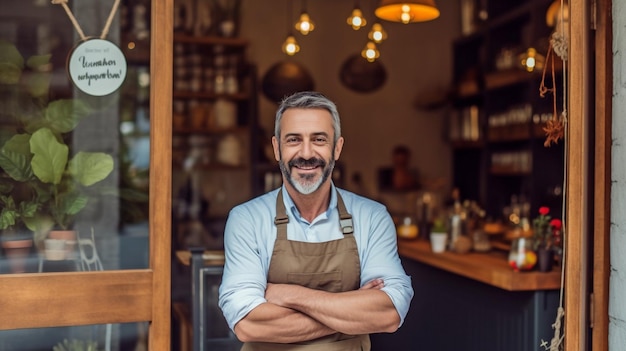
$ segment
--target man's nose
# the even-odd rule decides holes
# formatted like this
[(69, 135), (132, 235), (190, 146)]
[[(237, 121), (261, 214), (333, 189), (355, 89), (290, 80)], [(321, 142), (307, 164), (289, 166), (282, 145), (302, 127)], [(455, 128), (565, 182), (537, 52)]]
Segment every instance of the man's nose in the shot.
[(302, 144), (302, 146), (300, 152), (301, 157), (305, 159), (310, 159), (314, 154), (313, 149), (313, 145), (311, 141), (304, 141)]

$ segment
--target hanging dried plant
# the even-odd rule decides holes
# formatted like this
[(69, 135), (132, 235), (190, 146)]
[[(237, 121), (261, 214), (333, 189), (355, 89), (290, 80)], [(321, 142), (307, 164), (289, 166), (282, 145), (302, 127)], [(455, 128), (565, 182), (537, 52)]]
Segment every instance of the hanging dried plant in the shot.
[[(565, 107), (561, 114), (558, 113), (557, 108), (557, 102), (555, 70), (555, 61), (553, 51), (557, 53), (563, 60), (567, 59), (566, 55), (567, 51), (566, 46), (566, 40), (560, 33), (555, 32), (552, 37), (546, 56), (546, 63), (551, 63), (545, 65), (543, 69), (542, 79), (539, 90), (541, 97), (545, 97), (545, 94), (552, 93), (553, 109), (552, 119), (548, 120), (543, 128), (547, 139), (543, 142), (545, 147), (550, 147), (553, 143), (557, 144), (559, 140), (564, 138), (566, 120), (567, 118)], [(553, 85), (551, 87), (547, 87), (545, 83), (545, 77), (549, 66)]]

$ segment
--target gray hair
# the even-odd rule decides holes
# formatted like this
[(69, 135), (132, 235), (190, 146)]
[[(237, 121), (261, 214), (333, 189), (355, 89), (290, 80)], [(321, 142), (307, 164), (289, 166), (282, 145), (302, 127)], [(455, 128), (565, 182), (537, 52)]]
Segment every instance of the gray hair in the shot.
[(307, 91), (301, 91), (303, 92), (298, 92), (284, 98), (281, 103), (276, 113), (275, 124), (275, 137), (280, 141), (280, 123), (285, 111), (291, 108), (312, 109), (325, 109), (331, 114), (333, 122), (334, 136), (335, 144), (341, 135), (340, 117), (335, 103), (319, 92)]

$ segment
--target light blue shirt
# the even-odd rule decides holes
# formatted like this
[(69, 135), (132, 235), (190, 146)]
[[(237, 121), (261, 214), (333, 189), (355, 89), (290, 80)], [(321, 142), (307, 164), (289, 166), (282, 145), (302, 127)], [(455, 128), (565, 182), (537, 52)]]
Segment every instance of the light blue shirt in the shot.
[[(310, 223), (301, 217), (287, 191), (283, 188), (283, 197), (289, 220), (287, 230), (288, 240), (311, 242), (325, 242), (342, 238), (337, 207), (337, 199), (335, 188), (341, 195), (347, 210), (353, 217), (354, 233), (358, 249), (361, 266), (361, 286), (374, 279), (381, 277), (384, 281), (384, 292), (388, 294), (400, 317), (402, 324), (407, 313), (413, 294), (410, 277), (404, 271), (397, 252), (397, 240), (395, 226), (387, 210), (382, 204), (341, 189), (337, 189), (332, 185), (329, 209), (321, 214)], [(222, 281), (219, 291), (219, 305), (231, 329), (254, 308), (267, 301), (264, 299), (268, 271), (276, 237), (276, 228), (275, 224), (277, 189), (235, 207), (231, 210), (226, 224), (224, 236), (225, 254), (226, 259)]]

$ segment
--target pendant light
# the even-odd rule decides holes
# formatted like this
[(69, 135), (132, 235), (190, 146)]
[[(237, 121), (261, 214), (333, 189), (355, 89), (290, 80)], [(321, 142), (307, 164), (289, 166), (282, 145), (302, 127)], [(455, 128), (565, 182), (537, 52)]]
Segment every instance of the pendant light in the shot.
[(289, 34), (286, 39), (283, 43), (282, 47), (282, 51), (286, 54), (290, 56), (294, 55), (300, 51), (300, 47), (295, 38), (293, 34)]
[(387, 39), (387, 34), (380, 23), (374, 23), (369, 33), (368, 34), (368, 39), (372, 41), (377, 44), (378, 44)]
[(347, 24), (351, 26), (354, 30), (358, 30), (363, 27), (366, 26), (367, 22), (365, 18), (364, 19), (363, 14), (359, 6), (358, 0), (357, 2), (356, 0), (355, 5), (355, 6), (351, 13), (351, 14), (347, 19)]
[(314, 30), (315, 26), (313, 21), (311, 20), (310, 16), (307, 12), (306, 7), (306, 0), (302, 0), (302, 9), (299, 20), (298, 21), (295, 25), (295, 29), (299, 31), (302, 35), (306, 35)]
[(286, 55), (292, 56), (299, 52), (300, 48), (292, 31), (290, 22), (291, 22), (292, 11), (291, 4), (291, 0), (288, 0), (287, 12), (287, 16), (286, 20), (287, 22), (288, 34), (285, 40), (282, 45), (282, 50)]
[(361, 55), (363, 57), (369, 61), (369, 62), (373, 62), (380, 57), (380, 53), (378, 49), (377, 48), (375, 43), (371, 41), (369, 41), (366, 45), (366, 47), (362, 50)]
[(440, 12), (435, 4), (435, 0), (416, 0), (412, 1), (392, 0), (381, 0), (379, 5), (375, 12), (376, 16), (381, 19), (394, 22), (400, 22), (406, 24), (414, 22), (420, 22), (429, 21), (438, 18), (440, 14)]

